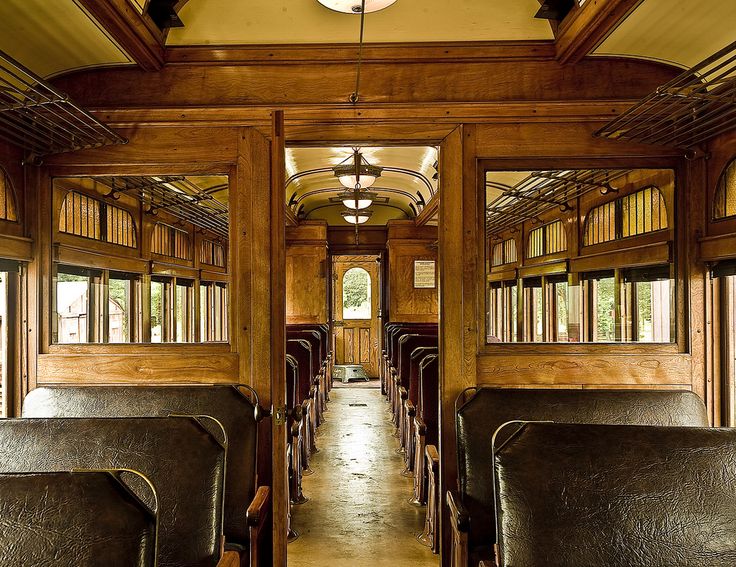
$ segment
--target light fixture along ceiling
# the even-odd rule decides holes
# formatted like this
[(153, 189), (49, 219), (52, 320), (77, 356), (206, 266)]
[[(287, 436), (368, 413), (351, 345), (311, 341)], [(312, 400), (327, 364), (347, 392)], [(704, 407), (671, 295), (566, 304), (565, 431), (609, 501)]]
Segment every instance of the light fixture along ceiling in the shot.
[(366, 189), (372, 186), (381, 174), (383, 168), (369, 164), (356, 147), (352, 156), (348, 158), (339, 164), (333, 167), (333, 172), (343, 186), (350, 190)]
[(356, 225), (362, 224), (368, 221), (372, 215), (373, 211), (365, 209), (360, 211), (348, 210), (342, 211), (341, 214), (346, 222)]
[(346, 191), (339, 194), (338, 196), (346, 208), (353, 210), (361, 210), (370, 207), (377, 196), (375, 192), (359, 191)]
[[(362, 6), (361, 0), (317, 0), (320, 4), (334, 11), (351, 14), (361, 14)], [(382, 10), (394, 4), (397, 0), (365, 0), (365, 13), (370, 13)]]

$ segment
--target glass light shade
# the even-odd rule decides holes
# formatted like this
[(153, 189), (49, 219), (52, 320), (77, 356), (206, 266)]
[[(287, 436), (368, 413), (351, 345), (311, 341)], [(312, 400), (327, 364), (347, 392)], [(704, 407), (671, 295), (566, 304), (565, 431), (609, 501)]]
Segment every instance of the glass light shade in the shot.
[(347, 222), (351, 224), (362, 224), (368, 221), (372, 215), (372, 211), (365, 210), (361, 211), (349, 211), (342, 211), (341, 214), (345, 220)]
[(346, 191), (339, 194), (338, 196), (341, 200), (347, 209), (358, 210), (367, 209), (378, 195), (375, 193), (364, 191)]
[(367, 174), (360, 174), (359, 182), (357, 175), (343, 175), (338, 177), (341, 184), (345, 187), (349, 189), (354, 189), (359, 183), (361, 188), (368, 188), (372, 186), (375, 182), (377, 178), (374, 176)]
[[(319, 3), (332, 10), (344, 13), (353, 14), (360, 14), (362, 5), (361, 0), (318, 0)], [(372, 13), (387, 8), (393, 4), (398, 0), (365, 0), (365, 13)]]

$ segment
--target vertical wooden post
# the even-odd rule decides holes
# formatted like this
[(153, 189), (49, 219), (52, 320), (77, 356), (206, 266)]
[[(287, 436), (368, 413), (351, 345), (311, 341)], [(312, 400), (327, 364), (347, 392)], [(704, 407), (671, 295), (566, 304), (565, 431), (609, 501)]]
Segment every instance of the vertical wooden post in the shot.
[(464, 389), (476, 384), (476, 372), (478, 296), (483, 290), (478, 290), (479, 272), (483, 268), (478, 266), (479, 231), (478, 226), (482, 219), (477, 213), (479, 194), (477, 184), (475, 150), (475, 126), (464, 126), (456, 129), (442, 142), (440, 156), (441, 162), (440, 171), (442, 191), (439, 221), (439, 259), (440, 273), (439, 296), (440, 305), (439, 332), (441, 358), (440, 363), (440, 399), (439, 412), (440, 434), (440, 551), (442, 566), (450, 565), (450, 531), (446, 493), (448, 489), (457, 489), (457, 474), (454, 409), (455, 400)]
[(272, 404), (274, 414), (272, 417), (273, 493), (273, 565), (286, 567), (286, 550), (287, 522), (289, 503), (288, 480), (286, 410), (286, 337), (285, 332), (286, 312), (285, 305), (286, 299), (285, 182), (285, 148), (284, 115), (283, 111), (274, 111), (272, 118), (271, 157), (271, 306), (271, 358)]

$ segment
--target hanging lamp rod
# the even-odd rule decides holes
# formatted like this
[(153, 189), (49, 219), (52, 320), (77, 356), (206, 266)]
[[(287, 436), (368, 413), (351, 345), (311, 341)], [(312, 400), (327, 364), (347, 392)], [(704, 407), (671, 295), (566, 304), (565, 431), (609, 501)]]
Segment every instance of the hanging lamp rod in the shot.
[[(354, 92), (350, 96), (348, 101), (352, 104), (356, 104), (359, 102), (359, 98), (362, 62), (363, 54), (364, 33), (365, 13), (365, 0), (361, 0), (360, 27), (360, 31), (359, 48), (357, 68), (356, 79), (356, 84)], [(357, 240), (357, 233), (356, 238)]]

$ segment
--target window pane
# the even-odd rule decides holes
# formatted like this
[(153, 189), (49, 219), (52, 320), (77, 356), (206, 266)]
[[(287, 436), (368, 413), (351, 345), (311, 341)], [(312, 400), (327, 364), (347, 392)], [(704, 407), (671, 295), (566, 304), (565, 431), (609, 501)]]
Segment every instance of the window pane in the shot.
[(557, 322), (556, 320), (557, 341), (562, 342), (568, 342), (568, 286), (567, 282), (559, 282), (554, 284), (554, 291), (555, 295)]
[(7, 328), (8, 324), (7, 312), (7, 296), (8, 274), (5, 272), (0, 272), (0, 417), (5, 417), (7, 413), (6, 401), (7, 397), (7, 392), (3, 390), (9, 385), (9, 378), (7, 374), (8, 348), (8, 332)]
[(637, 314), (637, 340), (643, 342), (671, 342), (671, 329), (670, 308), (672, 288), (671, 280), (661, 280), (648, 282), (636, 282)]
[(151, 342), (156, 343), (163, 342), (164, 309), (164, 283), (160, 281), (151, 281), (151, 313), (150, 317), (151, 333)]
[(175, 295), (176, 325), (176, 342), (191, 342), (193, 339), (192, 318), (192, 310), (193, 306), (191, 298), (191, 293), (192, 287), (191, 282), (187, 282), (181, 283), (177, 280)]
[(123, 343), (130, 342), (131, 306), (131, 299), (132, 281), (129, 279), (115, 279), (111, 277), (109, 283), (108, 318), (109, 343)]
[(351, 268), (344, 273), (343, 280), (343, 319), (371, 319), (371, 281), (370, 276), (367, 271), (361, 268)]
[(208, 301), (210, 285), (203, 282), (200, 285), (200, 340), (204, 342), (210, 340), (208, 331), (209, 313), (209, 301)]
[(56, 329), (56, 343), (63, 344), (84, 343), (88, 342), (88, 316), (90, 285), (90, 276), (67, 273), (60, 270), (57, 274), (55, 290), (56, 296), (55, 300)]
[(595, 279), (591, 281), (593, 288), (593, 298), (595, 319), (593, 329), (593, 340), (597, 342), (611, 342), (615, 341), (615, 280), (612, 276), (607, 278)]

